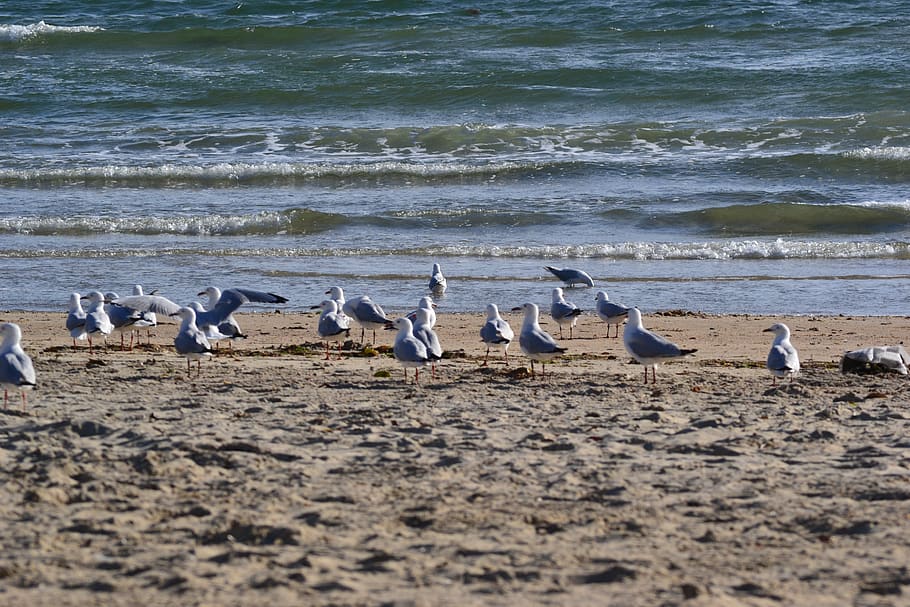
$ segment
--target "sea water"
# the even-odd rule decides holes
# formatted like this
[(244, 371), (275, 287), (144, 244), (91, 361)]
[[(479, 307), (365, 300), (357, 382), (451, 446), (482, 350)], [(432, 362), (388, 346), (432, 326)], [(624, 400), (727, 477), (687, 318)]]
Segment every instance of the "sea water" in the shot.
[(679, 309), (717, 313), (906, 314), (910, 269), (910, 3), (826, 2), (497, 2), (469, 5), (447, 2), (218, 2), (191, 0), (148, 3), (35, 0), (0, 4), (0, 309), (63, 310), (70, 292), (96, 289), (127, 294), (136, 283), (186, 304), (206, 285), (259, 288), (287, 295), (290, 309), (309, 309), (335, 284), (351, 295), (367, 294), (390, 310), (410, 309), (425, 292), (433, 262), (440, 263), (450, 285), (439, 310), (481, 312), (489, 301), (506, 308), (530, 301), (546, 306), (556, 282), (544, 265), (584, 269), (595, 278), (595, 289), (570, 289), (569, 299), (590, 310), (597, 290), (644, 311)]

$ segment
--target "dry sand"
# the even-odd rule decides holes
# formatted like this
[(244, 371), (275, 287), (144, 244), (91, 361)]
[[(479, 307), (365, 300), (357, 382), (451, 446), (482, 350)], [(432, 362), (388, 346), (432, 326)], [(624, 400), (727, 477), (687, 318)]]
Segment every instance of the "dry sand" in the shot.
[[(478, 332), (484, 316), (441, 314), (437, 328), (445, 348), (457, 354), (441, 363), (436, 380), (423, 373), (420, 387), (404, 383), (402, 369), (387, 355), (324, 361), (315, 335), (316, 315), (255, 313), (238, 315), (250, 337), (234, 354), (203, 363), (201, 377), (190, 376), (171, 346), (175, 325), (159, 326), (153, 345), (125, 353), (112, 346), (90, 356), (84, 346), (73, 352), (63, 325), (65, 314), (9, 313), (0, 319), (20, 323), (40, 381), (24, 414), (15, 399), (0, 418), (0, 470), (2, 475), (0, 605), (739, 605), (906, 605), (910, 600), (910, 413), (906, 376), (842, 376), (835, 365), (844, 349), (898, 343), (910, 334), (907, 318), (783, 318), (645, 315), (645, 325), (699, 354), (659, 368), (657, 387), (641, 385), (641, 366), (631, 364), (620, 340), (603, 338), (605, 326), (592, 316), (581, 317), (579, 338), (563, 341), (572, 354), (549, 366), (547, 379), (527, 377), (515, 370), (528, 362), (514, 344), (509, 368), (497, 357), (484, 369)], [(775, 387), (763, 364), (771, 338), (760, 331), (779, 319), (790, 325), (805, 368), (797, 381)]]

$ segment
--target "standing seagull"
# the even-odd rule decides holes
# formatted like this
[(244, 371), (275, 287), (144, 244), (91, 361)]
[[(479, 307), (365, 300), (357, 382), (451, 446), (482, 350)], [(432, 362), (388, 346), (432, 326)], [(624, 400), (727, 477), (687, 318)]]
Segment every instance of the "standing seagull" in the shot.
[(513, 311), (524, 310), (524, 317), (519, 337), (520, 350), (531, 359), (531, 375), (534, 376), (534, 360), (541, 362), (541, 375), (545, 377), (545, 362), (550, 360), (559, 355), (563, 354), (568, 349), (558, 346), (554, 338), (542, 329), (539, 324), (539, 310), (537, 305), (532, 303), (526, 303), (519, 307), (513, 308)]
[(609, 301), (608, 294), (604, 291), (599, 291), (595, 299), (597, 315), (607, 324), (607, 337), (610, 338), (610, 325), (615, 326), (615, 333), (614, 337), (618, 338), (618, 330), (620, 325), (625, 321), (628, 314), (629, 308), (623, 305)]
[(571, 287), (576, 284), (580, 284), (589, 287), (594, 287), (594, 282), (590, 275), (583, 271), (570, 268), (557, 268), (549, 266), (543, 267), (566, 284), (566, 286)]
[(434, 263), (428, 285), (431, 292), (435, 295), (440, 296), (444, 294), (447, 288), (447, 282), (441, 270), (440, 264)]
[(789, 376), (791, 378), (799, 372), (800, 368), (798, 353), (790, 341), (790, 329), (786, 324), (776, 323), (762, 332), (773, 332), (775, 337), (768, 355), (766, 366), (773, 376), (773, 385), (776, 385), (776, 379)]
[(426, 346), (414, 336), (412, 323), (405, 316), (389, 323), (387, 329), (398, 329), (393, 348), (394, 357), (403, 365), (405, 372), (405, 379), (407, 384), (408, 375), (407, 368), (415, 368), (415, 384), (419, 384), (419, 368), (424, 367), (430, 361)]
[(33, 388), (36, 384), (36, 374), (31, 360), (21, 347), (21, 329), (16, 323), (3, 323), (0, 327), (0, 368), (0, 384), (4, 389), (4, 408), (8, 407), (8, 390), (20, 390), (22, 411), (26, 409), (27, 401), (26, 390)]
[(329, 299), (321, 302), (320, 306), (314, 306), (314, 308), (321, 308), (322, 312), (318, 320), (317, 331), (319, 335), (326, 343), (326, 360), (329, 360), (329, 346), (330, 342), (338, 342), (339, 356), (343, 342), (349, 337), (350, 328), (346, 317), (339, 313), (337, 303), (334, 299)]
[(417, 309), (416, 314), (416, 320), (413, 324), (412, 331), (415, 337), (424, 344), (427, 350), (427, 355), (430, 360), (432, 376), (435, 378), (436, 361), (441, 360), (443, 356), (443, 350), (440, 342), (431, 322), (430, 313), (432, 311), (422, 307)]
[[(129, 350), (132, 351), (134, 336), (134, 326), (142, 317), (142, 313), (138, 311), (111, 303), (105, 306), (105, 310), (113, 326), (113, 331), (120, 334), (120, 351), (126, 350), (124, 342), (124, 332), (129, 330), (130, 338)], [(105, 300), (111, 302), (119, 298), (119, 294), (112, 292), (105, 293)]]
[(424, 296), (419, 301), (417, 309), (413, 310), (406, 315), (408, 319), (412, 321), (412, 323), (416, 323), (418, 310), (422, 308), (427, 310), (428, 322), (431, 328), (435, 327), (437, 319), (435, 309), (436, 305), (433, 301), (432, 297), (428, 296)]
[(482, 366), (487, 366), (490, 349), (493, 348), (502, 350), (504, 355), (505, 363), (508, 367), (508, 348), (511, 342), (514, 338), (514, 333), (508, 322), (501, 317), (497, 305), (491, 303), (486, 306), (487, 319), (485, 323), (481, 328), (480, 333), (482, 340), (487, 346), (484, 362)]
[(368, 295), (363, 295), (349, 300), (342, 306), (342, 311), (353, 319), (362, 329), (361, 343), (363, 343), (366, 329), (371, 329), (373, 332), (373, 343), (376, 343), (376, 330), (385, 328), (392, 320), (386, 317), (385, 313), (381, 307), (372, 301)]
[(637, 308), (629, 308), (628, 313), (628, 321), (625, 327), (623, 338), (625, 348), (629, 354), (645, 367), (645, 383), (647, 383), (648, 367), (652, 367), (652, 383), (656, 383), (656, 368), (659, 363), (675, 358), (695, 353), (697, 349), (682, 349), (660, 336), (644, 328), (642, 324), (641, 313)]
[(79, 293), (71, 293), (69, 301), (69, 310), (66, 322), (66, 327), (70, 334), (73, 340), (73, 348), (76, 349), (76, 340), (83, 340), (87, 337), (85, 329), (86, 314), (81, 305), (81, 297)]
[[(149, 345), (151, 342), (151, 334), (150, 329), (157, 326), (157, 315), (153, 312), (144, 311), (146, 312), (140, 312), (141, 318), (133, 324), (135, 328), (145, 327), (147, 331), (147, 338)], [(135, 296), (140, 296), (144, 295), (143, 287), (137, 283), (133, 288), (132, 294)], [(152, 295), (158, 290), (156, 289), (151, 292)], [(137, 341), (139, 338), (139, 334), (137, 330)]]
[(104, 295), (98, 291), (93, 291), (83, 298), (89, 300), (89, 305), (86, 314), (85, 330), (89, 345), (90, 355), (93, 351), (93, 336), (97, 334), (102, 336), (105, 340), (112, 331), (114, 327), (104, 307), (105, 303)]
[(212, 356), (212, 349), (204, 333), (196, 324), (196, 312), (190, 307), (180, 307), (175, 314), (181, 318), (182, 322), (174, 341), (175, 348), (178, 354), (185, 357), (187, 361), (187, 374), (191, 374), (191, 360), (197, 360), (197, 377), (201, 372), (201, 358)]
[(552, 318), (559, 324), (560, 338), (563, 338), (562, 329), (563, 325), (568, 325), (570, 330), (570, 339), (572, 338), (574, 327), (577, 321), (577, 317), (583, 312), (577, 306), (565, 300), (562, 288), (557, 287), (552, 290), (552, 302), (550, 312)]

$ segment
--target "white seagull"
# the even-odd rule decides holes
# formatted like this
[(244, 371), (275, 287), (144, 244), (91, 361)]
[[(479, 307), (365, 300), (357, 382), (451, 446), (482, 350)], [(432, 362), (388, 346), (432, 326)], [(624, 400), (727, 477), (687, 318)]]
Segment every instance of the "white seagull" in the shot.
[(567, 348), (560, 347), (552, 337), (539, 326), (539, 310), (537, 305), (532, 303), (526, 303), (513, 309), (513, 311), (524, 310), (524, 317), (519, 336), (519, 345), (522, 352), (531, 359), (531, 375), (534, 376), (534, 360), (541, 362), (541, 375), (545, 377), (545, 362), (551, 360), (555, 357), (566, 352)]
[(394, 343), (393, 350), (394, 356), (404, 367), (406, 383), (408, 378), (407, 368), (415, 368), (415, 384), (419, 384), (419, 368), (426, 366), (430, 360), (426, 346), (414, 336), (412, 322), (405, 317), (394, 320), (386, 328), (398, 330)]
[(236, 320), (233, 316), (233, 312), (243, 304), (248, 302), (271, 303), (281, 304), (289, 301), (285, 297), (272, 293), (239, 288), (231, 288), (222, 292), (218, 287), (210, 286), (196, 295), (208, 297), (208, 304), (205, 315), (197, 312), (197, 325), (204, 330), (210, 325), (215, 327), (222, 334), (231, 340), (246, 338)]
[(187, 359), (187, 375), (191, 373), (191, 360), (197, 360), (197, 377), (201, 372), (201, 359), (212, 355), (211, 346), (204, 333), (196, 324), (196, 311), (189, 307), (180, 307), (173, 315), (181, 317), (182, 322), (174, 341), (175, 351)]
[(88, 300), (89, 304), (86, 313), (85, 330), (88, 340), (90, 353), (93, 353), (93, 336), (100, 335), (105, 340), (109, 334), (113, 331), (114, 327), (105, 309), (105, 297), (100, 291), (93, 291), (83, 298)]
[(339, 314), (347, 320), (350, 321), (350, 320), (343, 310), (346, 303), (344, 293), (342, 288), (338, 286), (334, 286), (325, 292), (325, 294), (330, 296), (330, 298), (336, 302)]
[(349, 336), (350, 332), (350, 327), (347, 318), (339, 313), (336, 300), (332, 299), (323, 300), (319, 306), (312, 306), (315, 308), (321, 308), (322, 312), (318, 320), (317, 331), (320, 337), (325, 341), (326, 347), (326, 360), (330, 359), (329, 350), (329, 344), (332, 342), (338, 343), (339, 355), (341, 350), (342, 345)]
[(430, 320), (430, 311), (426, 308), (418, 308), (416, 312), (416, 322), (413, 323), (412, 330), (415, 337), (424, 344), (427, 350), (427, 355), (430, 360), (432, 376), (435, 378), (436, 361), (441, 360), (443, 356), (443, 350), (437, 334), (433, 329)]
[(658, 364), (671, 359), (695, 353), (698, 349), (682, 349), (660, 336), (644, 328), (642, 324), (641, 313), (637, 308), (629, 308), (628, 313), (628, 320), (624, 330), (623, 339), (625, 348), (629, 354), (645, 367), (645, 383), (647, 383), (648, 366), (652, 368), (652, 383), (656, 383), (656, 368)]
[(22, 411), (26, 409), (27, 401), (26, 390), (33, 388), (36, 384), (36, 374), (31, 360), (21, 347), (21, 329), (16, 323), (2, 323), (0, 327), (0, 368), (0, 384), (4, 389), (4, 409), (8, 403), (8, 391), (16, 390), (20, 391)]
[(66, 327), (70, 334), (73, 340), (73, 348), (76, 349), (76, 340), (85, 340), (87, 336), (85, 330), (85, 326), (86, 314), (81, 305), (81, 297), (79, 293), (71, 293), (69, 301), (69, 311), (66, 320)]
[(406, 316), (412, 323), (416, 323), (418, 310), (422, 308), (428, 311), (427, 315), (429, 324), (431, 328), (435, 327), (437, 316), (435, 311), (436, 305), (433, 301), (432, 297), (428, 296), (424, 296), (419, 300), (418, 307), (407, 314)]
[(799, 372), (800, 368), (798, 353), (790, 341), (790, 329), (786, 324), (776, 323), (762, 332), (772, 332), (775, 336), (767, 358), (766, 366), (773, 376), (773, 383), (776, 384), (776, 379), (789, 376), (791, 378)]
[(583, 271), (571, 268), (558, 268), (550, 266), (543, 267), (550, 272), (569, 287), (579, 284), (589, 287), (594, 287), (594, 281), (590, 275)]
[(610, 325), (615, 326), (615, 333), (614, 337), (618, 338), (618, 333), (619, 327), (626, 319), (628, 314), (629, 308), (623, 305), (611, 302), (605, 291), (599, 291), (595, 299), (596, 305), (596, 313), (607, 325), (607, 337), (610, 338)]
[(432, 293), (438, 296), (443, 295), (447, 288), (447, 282), (441, 270), (440, 264), (434, 262), (428, 285), (429, 288)]
[(514, 338), (514, 333), (508, 322), (500, 316), (497, 305), (491, 303), (486, 306), (486, 311), (487, 317), (486, 321), (479, 331), (483, 342), (487, 347), (484, 362), (482, 366), (487, 366), (489, 355), (491, 348), (503, 350), (505, 364), (508, 365), (508, 348), (511, 342)]
[[(149, 345), (151, 342), (151, 333), (150, 329), (157, 326), (157, 317), (155, 313), (145, 311), (147, 312), (140, 312), (141, 318), (133, 324), (136, 329), (145, 327), (147, 331), (147, 338)], [(143, 287), (141, 285), (137, 284), (133, 286), (132, 294), (139, 296), (144, 295)], [(139, 335), (137, 330), (137, 340)], [(154, 294), (155, 290), (151, 293)]]
[(353, 319), (362, 329), (361, 343), (363, 343), (365, 334), (365, 330), (370, 329), (373, 333), (373, 342), (376, 343), (376, 330), (385, 328), (392, 320), (388, 318), (383, 310), (378, 304), (374, 303), (368, 295), (364, 295), (347, 300), (341, 310)]
[(562, 329), (563, 325), (568, 325), (570, 330), (570, 340), (573, 336), (573, 331), (578, 317), (582, 312), (576, 305), (565, 300), (562, 288), (557, 287), (552, 290), (552, 301), (550, 311), (551, 317), (557, 322), (560, 332), (560, 338), (563, 338)]

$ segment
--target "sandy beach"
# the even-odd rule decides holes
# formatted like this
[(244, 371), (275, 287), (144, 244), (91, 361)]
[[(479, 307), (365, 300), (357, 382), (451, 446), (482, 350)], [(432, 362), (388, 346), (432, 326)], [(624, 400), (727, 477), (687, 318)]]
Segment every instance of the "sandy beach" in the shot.
[[(567, 356), (547, 366), (547, 378), (529, 377), (516, 342), (507, 367), (497, 354), (486, 368), (478, 332), (484, 315), (440, 312), (437, 332), (449, 356), (439, 364), (436, 379), (422, 371), (420, 386), (405, 382), (402, 369), (381, 347), (375, 356), (345, 355), (326, 361), (316, 333), (317, 314), (249, 313), (237, 315), (249, 337), (190, 375), (171, 345), (176, 325), (157, 326), (150, 344), (122, 353), (117, 337), (90, 356), (85, 344), (73, 351), (62, 313), (2, 312), (0, 319), (21, 324), (24, 347), (34, 360), (39, 382), (24, 413), (13, 393), (0, 426), (0, 472), (2, 476), (0, 604), (7, 605), (695, 605), (906, 605), (910, 582), (910, 412), (906, 376), (844, 376), (836, 366), (843, 351), (869, 345), (895, 345), (910, 335), (910, 319), (901, 317), (778, 317), (645, 314), (645, 325), (698, 354), (658, 368), (656, 387), (642, 384), (642, 370), (593, 315), (582, 316)], [(789, 324), (804, 367), (796, 381), (773, 384), (763, 363), (772, 338), (761, 330), (778, 321)], [(382, 332), (377, 344), (391, 345), (394, 333)], [(512, 312), (507, 316), (517, 332), (521, 318)], [(558, 335), (553, 321), (543, 327)]]

